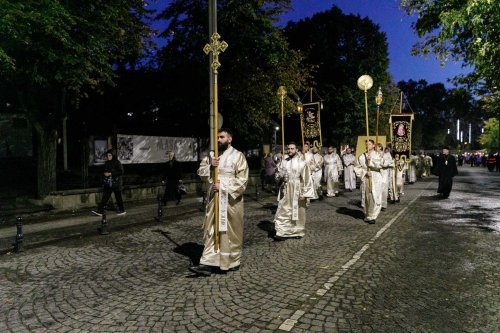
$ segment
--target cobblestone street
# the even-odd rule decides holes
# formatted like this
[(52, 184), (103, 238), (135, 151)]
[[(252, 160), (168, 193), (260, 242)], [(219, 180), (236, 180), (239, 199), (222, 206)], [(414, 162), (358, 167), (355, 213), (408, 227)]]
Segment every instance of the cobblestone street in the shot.
[(159, 224), (139, 222), (153, 219), (154, 209), (133, 210), (123, 219), (131, 224), (127, 227), (111, 229), (108, 236), (89, 235), (26, 249), (24, 253), (1, 255), (0, 260), (0, 332), (272, 332), (279, 331), (302, 332), (500, 332), (500, 175), (481, 168), (461, 167), (449, 200), (436, 199), (437, 178), (432, 177), (405, 187), (405, 195), (400, 204), (390, 204), (373, 225), (364, 224), (359, 190), (312, 203), (307, 214), (306, 235), (303, 239), (275, 242), (269, 237), (273, 229), (272, 206), (276, 198), (268, 196), (255, 200), (253, 193), (245, 198), (245, 238), (242, 265), (239, 271), (196, 278), (186, 269), (198, 260), (202, 250), (202, 213), (194, 205)]

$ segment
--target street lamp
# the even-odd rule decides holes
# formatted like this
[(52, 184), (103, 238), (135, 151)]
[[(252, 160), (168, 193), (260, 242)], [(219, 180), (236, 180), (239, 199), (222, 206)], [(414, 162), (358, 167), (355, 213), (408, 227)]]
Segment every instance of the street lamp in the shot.
[(280, 127), (278, 126), (275, 127), (274, 136), (274, 143), (276, 146), (277, 141), (276, 143), (277, 137), (277, 131), (279, 131)]
[(379, 87), (375, 98), (375, 101), (377, 105), (377, 109), (376, 128), (376, 143), (378, 146), (378, 136), (379, 120), (380, 106), (382, 102), (383, 98), (383, 97), (380, 85)]

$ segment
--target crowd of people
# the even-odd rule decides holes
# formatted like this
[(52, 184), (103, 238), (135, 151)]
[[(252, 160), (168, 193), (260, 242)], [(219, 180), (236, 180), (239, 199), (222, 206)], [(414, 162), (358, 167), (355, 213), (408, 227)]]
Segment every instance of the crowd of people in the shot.
[[(389, 203), (398, 204), (404, 194), (404, 184), (412, 184), (424, 177), (434, 174), (439, 176), (438, 197), (447, 199), (453, 186), (453, 177), (458, 174), (456, 157), (449, 154), (449, 148), (445, 147), (439, 156), (412, 153), (409, 157), (392, 152), (390, 148), (369, 139), (366, 143), (366, 150), (357, 157), (352, 149), (347, 147), (338, 154), (336, 147), (328, 146), (322, 154), (319, 147), (305, 144), (301, 151), (295, 142), (288, 142), (285, 154), (267, 154), (263, 161), (262, 188), (277, 195), (278, 204), (274, 218), (274, 242), (304, 238), (306, 230), (306, 209), (316, 200), (332, 200), (341, 194), (341, 187), (346, 191), (355, 191), (359, 180), (360, 198), (366, 224), (375, 224), (380, 213), (386, 209)], [(218, 134), (219, 157), (215, 159), (212, 154), (202, 160), (198, 172), (199, 177), (210, 185), (207, 194), (203, 228), (204, 248), (199, 264), (189, 268), (198, 275), (209, 276), (216, 269), (222, 272), (238, 270), (240, 266), (243, 243), (244, 202), (243, 197), (248, 182), (249, 168), (244, 154), (232, 147), (232, 132), (228, 129), (221, 129)], [(91, 212), (101, 216), (113, 192), (118, 206), (117, 215), (125, 214), (121, 192), (122, 184), (123, 167), (112, 150), (108, 151), (103, 174), (103, 197), (96, 210)], [(168, 151), (165, 172), (166, 189), (162, 199), (164, 205), (171, 200), (179, 204), (181, 197), (179, 190), (182, 185), (180, 166), (172, 152)], [(214, 169), (218, 170), (215, 178)]]
[[(368, 139), (366, 143), (366, 151), (356, 157), (351, 149), (347, 148), (339, 155), (335, 147), (329, 146), (323, 156), (317, 146), (311, 148), (305, 143), (301, 152), (296, 142), (289, 142), (286, 147), (286, 153), (273, 155), (269, 153), (264, 158), (261, 176), (263, 188), (277, 195), (278, 204), (274, 218), (274, 241), (280, 242), (304, 237), (306, 232), (306, 209), (316, 200), (332, 200), (341, 193), (340, 183), (343, 182), (344, 191), (356, 191), (356, 178), (360, 181), (361, 206), (364, 212), (364, 222), (374, 225), (379, 214), (387, 208), (388, 202), (396, 204), (400, 202), (404, 192), (405, 183), (412, 184), (422, 177), (426, 177), (433, 173), (439, 176), (438, 197), (447, 198), (451, 190), (454, 176), (458, 174), (455, 156), (449, 155), (449, 148), (445, 147), (439, 156), (413, 153), (409, 158), (393, 154), (390, 148)], [(204, 233), (204, 248), (200, 263), (188, 268), (197, 275), (210, 276), (214, 271), (225, 272), (239, 270), (243, 244), (243, 230), (244, 210), (243, 197), (248, 181), (249, 169), (244, 154), (232, 147), (232, 132), (228, 129), (220, 129), (218, 135), (219, 158), (203, 158), (198, 171), (199, 176), (210, 184), (203, 227)], [(214, 169), (218, 168), (218, 178), (214, 181)]]

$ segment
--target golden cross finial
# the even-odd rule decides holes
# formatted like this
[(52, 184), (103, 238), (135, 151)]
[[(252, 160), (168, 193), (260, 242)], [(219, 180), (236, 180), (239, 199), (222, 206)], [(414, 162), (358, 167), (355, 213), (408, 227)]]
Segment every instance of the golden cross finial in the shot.
[(219, 61), (219, 54), (227, 49), (228, 45), (225, 41), (220, 41), (221, 36), (216, 32), (211, 36), (211, 38), (212, 42), (204, 46), (203, 51), (208, 55), (211, 51), (213, 56), (213, 60), (211, 66), (215, 75), (218, 73), (218, 69), (221, 65)]

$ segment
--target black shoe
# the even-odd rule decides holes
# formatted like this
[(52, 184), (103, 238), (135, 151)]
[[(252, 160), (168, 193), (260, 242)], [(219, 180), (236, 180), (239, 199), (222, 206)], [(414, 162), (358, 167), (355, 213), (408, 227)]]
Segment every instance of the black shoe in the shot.
[(376, 220), (370, 220), (366, 222), (369, 224), (375, 224), (376, 222)]
[(396, 203), (400, 203), (400, 199), (398, 198), (396, 201)]
[(382, 206), (381, 211), (385, 211), (386, 209), (387, 208), (383, 207)]
[(191, 272), (198, 274), (196, 275), (210, 276), (212, 272), (212, 267), (207, 265), (199, 264), (200, 265), (188, 267)]
[(233, 267), (228, 269), (228, 271), (238, 271), (240, 269), (240, 265)]
[(397, 202), (395, 200), (391, 200), (390, 202), (391, 204), (395, 204)]
[(101, 210), (92, 210), (91, 212), (96, 215), (98, 216), (102, 216), (103, 215), (103, 211)]
[(296, 236), (291, 238), (295, 239), (301, 239), (304, 237), (302, 236)]
[(283, 237), (275, 235), (274, 238), (273, 236), (274, 241), (279, 241), (277, 242), (281, 241), (284, 241), (288, 238), (284, 237)]
[(126, 211), (123, 210), (123, 211), (120, 210), (116, 212), (116, 215), (121, 216), (126, 215)]

